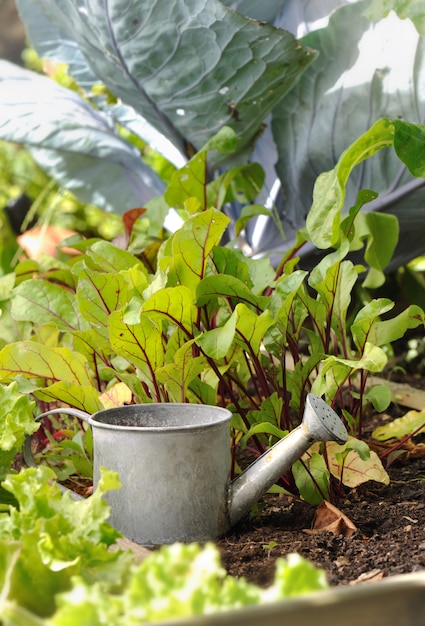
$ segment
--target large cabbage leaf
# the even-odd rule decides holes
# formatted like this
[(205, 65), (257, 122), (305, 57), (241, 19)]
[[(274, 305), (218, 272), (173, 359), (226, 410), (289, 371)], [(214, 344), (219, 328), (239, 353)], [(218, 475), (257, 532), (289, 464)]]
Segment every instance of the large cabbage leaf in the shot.
[[(252, 143), (262, 127), (263, 120), (275, 105), (292, 87), (314, 56), (314, 51), (302, 47), (290, 33), (236, 13), (217, 0), (174, 0), (170, 1), (112, 0), (106, 3), (95, 0), (18, 0), (18, 7), (32, 44), (42, 58), (67, 63), (70, 74), (96, 104), (98, 111), (91, 114), (77, 95), (69, 95), (76, 112), (70, 133), (70, 109), (64, 111), (64, 98), (60, 91), (49, 103), (47, 97), (55, 94), (37, 75), (23, 74), (16, 68), (16, 77), (7, 66), (1, 66), (4, 97), (0, 104), (0, 118), (8, 120), (0, 129), (0, 138), (24, 143), (48, 172), (81, 199), (118, 212), (142, 204), (162, 191), (162, 186), (141, 162), (137, 151), (118, 137), (114, 129), (116, 123), (126, 127), (180, 167), (193, 147), (200, 148), (224, 125), (232, 126), (237, 135), (240, 149)], [(119, 100), (115, 104), (100, 96), (93, 97), (92, 88), (98, 82), (104, 83)], [(17, 89), (19, 108), (11, 114), (11, 105)], [(109, 132), (111, 139), (110, 149), (106, 157), (106, 136)], [(252, 3), (244, 1), (242, 9), (249, 13)], [(271, 16), (269, 4), (266, 13), (258, 12), (261, 18)], [(26, 101), (21, 95), (20, 86), (27, 90)], [(24, 118), (26, 131), (24, 138), (20, 131)], [(121, 169), (116, 173), (117, 160)]]
[[(410, 21), (398, 19), (394, 14), (373, 24), (363, 15), (369, 3), (361, 1), (332, 10), (338, 2), (300, 3), (289, 0), (279, 21), (298, 34), (309, 32), (300, 40), (320, 52), (290, 94), (276, 106), (273, 112), (272, 126), (276, 152), (272, 151), (273, 143), (262, 138), (257, 147), (257, 154), (267, 152), (270, 160), (277, 159), (274, 178), (269, 165), (269, 184), (276, 178), (279, 182), (279, 194), (274, 194), (288, 239), (284, 243), (271, 218), (262, 226), (262, 233), (251, 230), (250, 237), (256, 237), (256, 250), (284, 249), (292, 244), (295, 231), (304, 225), (306, 216), (311, 206), (314, 183), (321, 172), (333, 169), (343, 151), (380, 118), (388, 117), (422, 124), (424, 120), (425, 83), (424, 42)], [(360, 189), (373, 189), (379, 193), (378, 199), (368, 205), (367, 210), (382, 211), (396, 215), (400, 224), (400, 241), (393, 260), (393, 266), (401, 264), (423, 251), (423, 226), (425, 218), (425, 181), (412, 176), (390, 148), (381, 152), (355, 168), (348, 183), (345, 207), (353, 205)], [(324, 4), (328, 9), (328, 20), (324, 23)], [(323, 27), (307, 32), (318, 25)]]
[(103, 208), (120, 212), (132, 206), (139, 206), (162, 191), (163, 185), (157, 176), (141, 162), (139, 151), (122, 139), (103, 114), (95, 110), (75, 92), (62, 87), (50, 79), (0, 59), (0, 136), (4, 139), (25, 145), (30, 148), (40, 165), (60, 183), (72, 191), (83, 201), (92, 203)]
[(229, 9), (217, 0), (171, 0), (167, 2), (147, 0), (111, 0), (107, 3), (96, 0), (87, 0), (77, 3), (67, 0), (34, 0), (30, 3), (20, 3), (23, 20), (34, 4), (71, 41), (75, 41), (92, 70), (105, 85), (126, 104), (131, 106), (153, 126), (180, 148), (188, 141), (198, 149), (225, 124), (234, 128), (241, 148), (249, 143), (258, 132), (266, 115), (294, 84), (313, 57), (313, 52), (302, 47), (290, 33), (245, 17)]

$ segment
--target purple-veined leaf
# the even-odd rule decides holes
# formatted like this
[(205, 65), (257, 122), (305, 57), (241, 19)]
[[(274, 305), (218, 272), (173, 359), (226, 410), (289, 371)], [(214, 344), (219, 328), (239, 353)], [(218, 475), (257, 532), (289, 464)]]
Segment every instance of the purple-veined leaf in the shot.
[(141, 314), (137, 323), (133, 324), (126, 323), (124, 311), (118, 311), (110, 314), (108, 331), (111, 345), (116, 354), (123, 357), (139, 370), (143, 379), (148, 385), (157, 402), (161, 400), (160, 392), (156, 378), (157, 371), (164, 363), (164, 352), (161, 325), (159, 325), (147, 315)]
[(60, 286), (43, 280), (31, 279), (23, 282), (14, 289), (11, 312), (14, 319), (18, 321), (31, 321), (39, 326), (52, 323), (61, 331), (74, 332), (88, 327), (80, 313), (76, 299), (75, 294)]
[(46, 385), (61, 381), (77, 385), (85, 385), (92, 386), (92, 381), (88, 369), (86, 359), (80, 354), (65, 347), (57, 348), (51, 348), (32, 341), (19, 341), (4, 347), (0, 352), (0, 379), (9, 381), (20, 374), (29, 379), (42, 379)]
[(197, 317), (197, 310), (193, 302), (193, 296), (191, 291), (188, 287), (181, 285), (182, 286), (164, 288), (156, 292), (146, 300), (142, 307), (142, 312), (148, 314), (152, 319), (159, 318), (163, 319), (182, 330), (190, 340), (193, 335), (193, 326)]

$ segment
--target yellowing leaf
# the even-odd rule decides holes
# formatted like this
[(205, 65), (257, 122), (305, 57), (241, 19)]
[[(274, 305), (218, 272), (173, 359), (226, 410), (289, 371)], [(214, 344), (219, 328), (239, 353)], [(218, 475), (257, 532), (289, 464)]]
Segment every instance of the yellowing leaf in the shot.
[[(357, 450), (350, 449), (353, 438), (350, 436), (346, 444), (340, 445), (334, 442), (330, 442), (326, 443), (327, 454), (330, 472), (344, 484), (348, 487), (353, 488), (367, 481), (372, 480), (387, 485), (390, 481), (389, 477), (376, 453), (371, 451), (368, 459), (361, 459)], [(341, 467), (340, 459), (348, 449)]]
[(412, 410), (406, 413), (405, 415), (375, 429), (372, 434), (372, 437), (380, 441), (384, 441), (393, 438), (400, 439), (407, 435), (414, 433), (417, 435), (421, 433), (425, 432), (425, 409), (421, 411)]
[(128, 386), (124, 382), (119, 382), (102, 394), (100, 395), (99, 399), (105, 409), (113, 408), (124, 405), (126, 403), (131, 403), (132, 399), (132, 393)]

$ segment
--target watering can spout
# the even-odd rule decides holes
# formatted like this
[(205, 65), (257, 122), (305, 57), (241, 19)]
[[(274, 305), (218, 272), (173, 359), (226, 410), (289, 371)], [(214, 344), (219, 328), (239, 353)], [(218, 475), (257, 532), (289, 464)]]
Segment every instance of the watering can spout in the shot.
[(345, 427), (340, 419), (333, 409), (319, 397), (308, 393), (306, 401), (302, 423), (284, 438), (267, 451), (252, 464), (237, 478), (230, 484), (229, 493), (228, 524), (229, 528), (239, 521), (270, 487), (311, 447), (314, 442), (321, 441), (335, 441), (342, 444), (347, 441), (348, 435)]

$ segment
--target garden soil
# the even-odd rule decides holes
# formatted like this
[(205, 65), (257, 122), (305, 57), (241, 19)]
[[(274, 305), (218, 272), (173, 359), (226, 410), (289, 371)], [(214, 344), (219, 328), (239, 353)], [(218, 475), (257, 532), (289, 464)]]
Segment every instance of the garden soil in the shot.
[[(295, 551), (326, 571), (330, 585), (352, 585), (362, 582), (375, 581), (385, 577), (418, 571), (425, 568), (425, 438), (422, 434), (414, 440), (403, 454), (386, 469), (391, 479), (388, 486), (370, 481), (350, 491), (344, 493), (337, 504), (338, 510), (347, 517), (354, 527), (354, 531), (344, 524), (333, 524), (333, 530), (324, 530), (311, 534), (317, 513), (316, 507), (284, 495), (268, 495), (263, 499), (262, 506), (257, 514), (243, 520), (218, 542), (224, 565), (229, 573), (266, 587), (273, 579), (276, 559)], [(369, 417), (365, 425), (365, 435), (366, 441), (372, 430), (384, 420), (389, 420), (402, 415), (412, 408), (392, 404), (390, 414)], [(414, 399), (415, 391), (411, 386), (409, 397)], [(423, 391), (418, 389), (420, 403)]]
[(315, 507), (286, 496), (267, 496), (264, 500), (265, 506), (257, 516), (242, 521), (225, 537), (218, 544), (222, 554), (223, 564), (229, 573), (238, 577), (243, 576), (248, 580), (263, 586), (270, 584), (273, 578), (276, 559), (295, 551), (326, 571), (328, 580), (331, 585), (353, 584), (366, 581), (374, 581), (389, 576), (418, 571), (425, 568), (425, 459), (415, 459), (405, 465), (395, 464), (388, 469), (392, 481), (388, 486), (370, 482), (346, 494), (338, 504), (338, 508), (350, 519), (357, 529), (350, 537), (327, 530), (312, 534), (307, 534), (315, 518)]

